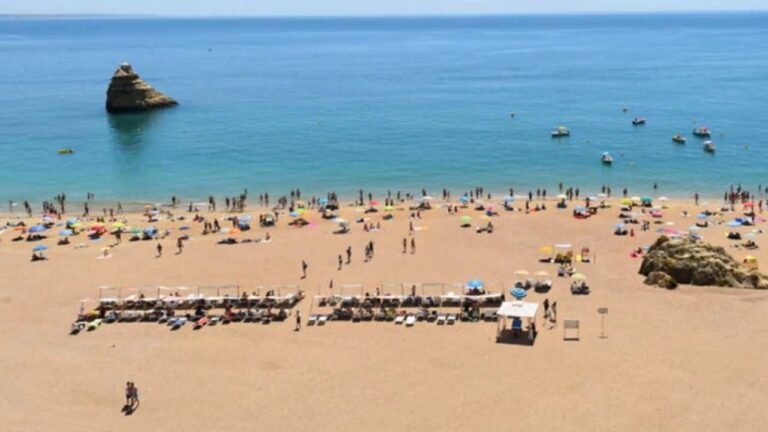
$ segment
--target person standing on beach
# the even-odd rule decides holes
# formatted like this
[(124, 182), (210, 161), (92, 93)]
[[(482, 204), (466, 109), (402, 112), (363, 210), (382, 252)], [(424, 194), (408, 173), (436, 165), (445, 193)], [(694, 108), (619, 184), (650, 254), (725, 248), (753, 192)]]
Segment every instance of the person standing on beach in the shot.
[(157, 256), (158, 258), (162, 256), (162, 244), (158, 242), (156, 249), (157, 249)]
[(346, 254), (347, 260), (346, 262), (348, 265), (351, 264), (352, 249), (351, 246), (348, 246), (346, 250)]
[(407, 244), (408, 246), (407, 238), (403, 238), (402, 245), (403, 243), (403, 252), (401, 253), (405, 254), (407, 251)]
[(550, 306), (548, 298), (547, 298), (543, 301), (544, 313), (544, 319), (548, 319), (549, 317), (549, 308)]
[(556, 323), (557, 321), (557, 303), (555, 300), (551, 305), (551, 315), (550, 315), (552, 322)]
[(296, 313), (296, 322), (295, 331), (298, 332), (300, 331), (301, 327), (301, 318), (300, 311), (297, 310)]
[(302, 269), (302, 279), (306, 279), (308, 265), (303, 259), (301, 265)]
[(139, 400), (138, 389), (133, 381), (132, 383), (131, 381), (131, 407), (135, 409), (136, 405), (140, 404), (139, 403)]
[(415, 254), (416, 249), (416, 245), (415, 238), (412, 238), (411, 241), (411, 254)]
[(178, 250), (177, 254), (181, 254), (183, 250), (183, 241), (181, 237), (177, 239), (177, 246)]
[(126, 382), (125, 394), (126, 400), (126, 406), (132, 406), (132, 383), (130, 382)]
[(343, 263), (343, 259), (341, 254), (339, 254), (338, 257), (338, 270), (340, 271), (342, 268)]

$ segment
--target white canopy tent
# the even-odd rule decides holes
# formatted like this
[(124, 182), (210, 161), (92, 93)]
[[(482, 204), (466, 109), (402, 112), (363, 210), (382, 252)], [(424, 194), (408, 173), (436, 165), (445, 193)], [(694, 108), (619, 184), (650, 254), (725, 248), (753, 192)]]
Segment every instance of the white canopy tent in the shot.
[[(528, 321), (528, 340), (532, 342), (535, 336), (534, 331), (534, 324), (539, 305), (538, 303), (519, 301), (508, 301), (501, 304), (496, 313), (502, 319), (498, 321), (497, 330), (497, 341), (501, 340), (503, 332), (507, 325), (507, 319), (510, 318), (514, 319), (516, 318), (521, 319), (526, 318)], [(521, 331), (523, 329), (516, 329)]]

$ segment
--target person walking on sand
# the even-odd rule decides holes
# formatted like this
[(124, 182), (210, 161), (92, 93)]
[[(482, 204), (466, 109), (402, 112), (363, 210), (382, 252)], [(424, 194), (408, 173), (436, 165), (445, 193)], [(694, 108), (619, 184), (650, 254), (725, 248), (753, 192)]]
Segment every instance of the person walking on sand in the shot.
[(403, 238), (402, 245), (403, 243), (403, 254), (406, 254), (407, 250), (408, 242), (407, 243), (407, 238)]
[(302, 269), (302, 279), (306, 279), (308, 265), (303, 259), (301, 265)]
[(343, 263), (343, 259), (341, 254), (339, 254), (338, 257), (338, 270), (340, 271), (342, 269)]
[(295, 332), (299, 332), (301, 328), (301, 318), (300, 311), (297, 310), (296, 313), (296, 321)]
[(178, 238), (177, 241), (177, 246), (178, 250), (177, 254), (181, 254), (183, 250), (183, 242), (182, 238)]
[(549, 319), (550, 314), (549, 312), (550, 304), (548, 298), (545, 298), (544, 302), (543, 300), (544, 314), (544, 318), (545, 320)]
[(347, 259), (346, 263), (349, 264), (351, 264), (352, 249), (351, 246), (348, 246), (346, 250), (346, 255)]
[(158, 242), (156, 249), (157, 249), (157, 256), (158, 258), (162, 256), (162, 244)]
[(125, 393), (126, 402), (125, 405), (128, 406), (132, 406), (132, 383), (130, 382), (126, 382)]
[(551, 314), (550, 314), (552, 322), (556, 323), (557, 321), (557, 303), (555, 300), (551, 305)]
[(411, 254), (415, 254), (416, 249), (416, 245), (415, 238), (412, 238), (411, 241)]

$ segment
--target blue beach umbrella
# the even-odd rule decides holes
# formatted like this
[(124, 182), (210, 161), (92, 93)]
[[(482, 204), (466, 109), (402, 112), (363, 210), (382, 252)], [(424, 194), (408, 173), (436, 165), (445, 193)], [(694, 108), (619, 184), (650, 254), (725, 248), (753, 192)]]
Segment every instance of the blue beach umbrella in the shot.
[(484, 286), (483, 280), (475, 279), (467, 282), (466, 286), (471, 289), (482, 289)]
[(44, 245), (38, 245), (32, 248), (33, 252), (40, 252), (44, 251), (48, 249), (48, 246)]
[(459, 200), (461, 203), (465, 203), (465, 204), (469, 202), (471, 200), (465, 195), (461, 197), (460, 196)]
[(703, 213), (699, 213), (697, 216), (697, 219), (704, 220), (708, 218), (708, 216), (707, 215)]
[(243, 222), (250, 222), (253, 218), (253, 217), (249, 215), (245, 215), (238, 218), (238, 221)]
[(587, 210), (586, 207), (580, 206), (578, 206), (574, 208), (574, 211), (579, 212), (585, 212)]
[(740, 227), (742, 224), (739, 222), (734, 220), (727, 223), (726, 226), (731, 227)]
[(515, 200), (516, 199), (512, 196), (505, 196), (503, 200), (505, 203), (514, 202)]
[(321, 206), (326, 206), (328, 203), (328, 199), (326, 198), (319, 198), (318, 200), (318, 204)]
[(513, 288), (510, 290), (510, 294), (518, 300), (523, 298), (527, 296), (527, 294), (526, 290), (522, 288), (516, 287), (517, 288)]
[(78, 222), (78, 219), (76, 218), (71, 218), (66, 221), (67, 224), (74, 224)]
[(66, 237), (72, 235), (73, 233), (73, 231), (69, 229), (67, 229), (59, 231), (59, 235), (62, 236)]
[(300, 216), (299, 212), (293, 211), (289, 213), (289, 217), (290, 216), (295, 218)]
[(41, 225), (35, 225), (31, 227), (30, 227), (28, 231), (31, 233), (37, 233), (42, 232), (47, 230), (47, 228), (45, 226)]
[(616, 229), (620, 229), (621, 230), (625, 228), (625, 224), (623, 223), (619, 223), (615, 225), (615, 226)]

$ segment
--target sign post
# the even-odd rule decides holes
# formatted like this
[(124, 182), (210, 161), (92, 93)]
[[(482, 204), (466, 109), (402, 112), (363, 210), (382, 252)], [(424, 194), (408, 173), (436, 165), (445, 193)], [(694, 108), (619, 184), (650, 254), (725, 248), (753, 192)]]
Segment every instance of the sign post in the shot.
[(604, 327), (605, 321), (605, 316), (608, 312), (608, 308), (604, 307), (597, 309), (598, 314), (600, 314), (602, 318), (601, 329), (601, 334), (600, 338), (603, 339), (608, 338), (605, 334), (605, 325)]

